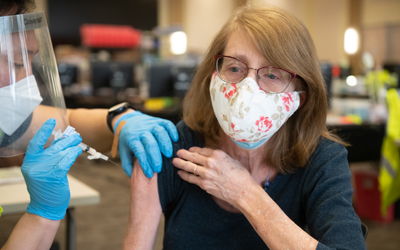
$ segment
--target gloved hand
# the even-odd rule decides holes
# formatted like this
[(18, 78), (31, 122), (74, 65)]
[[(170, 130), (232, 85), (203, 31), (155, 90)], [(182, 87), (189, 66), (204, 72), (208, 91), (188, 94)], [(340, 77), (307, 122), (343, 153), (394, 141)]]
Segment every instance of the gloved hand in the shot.
[(76, 159), (82, 152), (81, 148), (76, 147), (82, 140), (79, 135), (73, 135), (61, 140), (58, 140), (44, 151), (43, 147), (54, 129), (56, 123), (54, 119), (49, 119), (41, 127), (30, 141), (22, 166), (21, 170), (23, 174), (31, 200), (27, 208), (27, 212), (38, 215), (45, 218), (53, 220), (59, 220), (64, 218), (70, 199), (70, 191), (67, 176), (68, 171)]
[(123, 169), (128, 176), (131, 177), (133, 165), (133, 156), (135, 155), (146, 176), (150, 178), (153, 176), (153, 171), (159, 173), (162, 167), (162, 160), (161, 153), (167, 157), (171, 157), (173, 149), (170, 136), (175, 143), (178, 139), (178, 133), (174, 124), (167, 120), (146, 115), (138, 111), (136, 111), (122, 116), (115, 125), (114, 130), (115, 131), (121, 121), (126, 120), (126, 124), (121, 131), (119, 138), (119, 150)]

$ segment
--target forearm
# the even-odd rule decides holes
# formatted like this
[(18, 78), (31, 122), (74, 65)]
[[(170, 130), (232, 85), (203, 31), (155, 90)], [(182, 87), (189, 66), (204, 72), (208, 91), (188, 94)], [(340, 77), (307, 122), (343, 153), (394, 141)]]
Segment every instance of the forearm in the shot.
[[(83, 140), (87, 145), (91, 146), (97, 150), (97, 151), (104, 152), (110, 151), (113, 139), (113, 134), (109, 128), (107, 124), (107, 119), (108, 109), (67, 109), (67, 113), (69, 122), (71, 126), (75, 128), (80, 134)], [(114, 117), (112, 121), (112, 126), (113, 128), (120, 117), (135, 110), (129, 108), (127, 111)]]
[(318, 242), (293, 222), (280, 208), (265, 192), (260, 186), (254, 185), (245, 197), (238, 202), (237, 207), (246, 217), (258, 234), (271, 250), (276, 249), (290, 249), (315, 250), (317, 246)]
[(77, 132), (82, 136), (83, 142), (100, 152), (106, 152), (111, 150), (111, 147), (113, 138), (113, 134), (110, 130), (107, 125), (106, 118), (108, 113), (107, 109), (67, 109), (68, 120), (70, 125), (75, 128)]
[(151, 250), (153, 247), (158, 227), (162, 212), (161, 205), (159, 199), (157, 181), (157, 173), (150, 179), (145, 176), (137, 161), (136, 162), (132, 172), (131, 185), (131, 196), (130, 213), (128, 227), (124, 242), (124, 250), (138, 249), (142, 250), (147, 249)]
[(60, 222), (59, 220), (49, 220), (34, 214), (25, 213), (18, 222), (6, 243), (0, 250), (8, 250), (25, 249), (29, 250), (50, 249), (56, 233), (58, 229)]
[(24, 154), (20, 155), (19, 155), (11, 157), (0, 157), (0, 168), (5, 167), (17, 166), (21, 166), (23, 161), (24, 155)]

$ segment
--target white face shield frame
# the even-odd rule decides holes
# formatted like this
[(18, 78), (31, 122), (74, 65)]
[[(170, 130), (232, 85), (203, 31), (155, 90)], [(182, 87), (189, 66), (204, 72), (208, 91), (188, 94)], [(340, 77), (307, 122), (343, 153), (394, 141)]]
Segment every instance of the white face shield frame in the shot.
[[(17, 15), (0, 17), (0, 157), (10, 157), (25, 153), (27, 146), (35, 133), (47, 119), (52, 118), (56, 119), (56, 129), (64, 130), (68, 125), (67, 114), (56, 62), (44, 12)], [(54, 138), (50, 138), (47, 144), (48, 146)]]

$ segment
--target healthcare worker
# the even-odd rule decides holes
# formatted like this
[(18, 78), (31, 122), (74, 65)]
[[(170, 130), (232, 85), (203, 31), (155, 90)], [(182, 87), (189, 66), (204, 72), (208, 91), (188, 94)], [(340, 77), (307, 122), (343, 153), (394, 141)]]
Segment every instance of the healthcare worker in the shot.
[[(124, 171), (129, 177), (132, 172), (134, 154), (139, 161), (146, 176), (151, 177), (154, 171), (160, 172), (162, 164), (161, 153), (168, 157), (172, 156), (172, 146), (170, 137), (175, 141), (179, 138), (174, 125), (169, 121), (148, 116), (132, 109), (125, 103), (107, 110), (101, 109), (92, 110), (80, 109), (74, 110), (66, 109), (63, 97), (53, 50), (45, 18), (43, 13), (27, 13), (34, 8), (34, 1), (24, 0), (5, 1), (0, 0), (0, 159), (0, 165), (22, 165), (22, 170), (31, 199), (27, 210), (18, 223), (3, 249), (49, 249), (60, 222), (64, 215), (70, 199), (69, 185), (66, 175), (71, 166), (82, 151), (77, 145), (82, 141), (100, 151), (110, 151), (116, 122), (127, 121), (121, 131), (118, 146)], [(81, 134), (54, 141), (54, 131), (64, 130), (69, 124)]]
[[(44, 14), (43, 12), (14, 15), (27, 12), (32, 9), (34, 2), (26, 0), (22, 1), (1, 1), (0, 20), (0, 157), (6, 157), (1, 160), (1, 164), (20, 165), (22, 157), (17, 155), (23, 155), (31, 138), (44, 122), (50, 118), (57, 120), (55, 130), (63, 130), (70, 124), (81, 135), (85, 143), (101, 152), (110, 151), (112, 142), (114, 126), (117, 121), (125, 120), (126, 124), (120, 134), (119, 145), (120, 155), (124, 171), (130, 177), (132, 170), (132, 162), (133, 154), (137, 157), (147, 177), (151, 177), (153, 173), (161, 170), (162, 160), (161, 153), (168, 157), (172, 155), (172, 146), (170, 137), (175, 141), (179, 138), (176, 129), (172, 122), (162, 119), (151, 117), (134, 110), (126, 103), (115, 106), (109, 110), (103, 109), (66, 109), (58, 74), (55, 58)], [(51, 144), (52, 136), (45, 146)], [(14, 158), (20, 161), (15, 162)]]

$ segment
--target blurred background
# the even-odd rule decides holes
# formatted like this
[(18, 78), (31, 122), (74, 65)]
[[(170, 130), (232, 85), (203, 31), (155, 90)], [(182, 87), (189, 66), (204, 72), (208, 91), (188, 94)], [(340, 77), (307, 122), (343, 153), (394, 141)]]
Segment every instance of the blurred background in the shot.
[[(387, 120), (390, 114), (386, 98), (387, 90), (399, 88), (400, 60), (400, 0), (195, 0), (116, 0), (110, 1), (82, 0), (36, 0), (36, 11), (45, 11), (54, 48), (67, 108), (107, 108), (125, 101), (132, 103), (136, 109), (148, 114), (171, 120), (176, 124), (181, 118), (181, 102), (190, 86), (193, 75), (212, 39), (235, 9), (247, 3), (266, 3), (284, 8), (302, 20), (309, 30), (314, 41), (327, 89), (329, 104), (328, 126), (350, 143), (348, 159), (353, 173), (354, 194), (354, 206), (361, 219), (368, 227), (369, 233), (366, 241), (369, 250), (400, 249), (400, 204), (396, 203), (389, 207), (387, 218), (380, 214), (379, 170), (382, 151), (382, 141), (386, 133)], [(105, 163), (87, 160), (81, 156), (69, 173), (100, 193), (100, 202), (96, 205), (77, 207), (75, 211), (76, 240), (73, 244), (76, 249), (120, 249), (126, 228), (129, 205), (129, 182), (122, 169)], [(4, 215), (0, 220), (0, 246), (4, 243), (21, 214)], [(65, 249), (65, 231), (69, 229), (64, 221), (56, 237), (60, 249)], [(163, 220), (162, 219), (155, 249), (161, 249)]]

